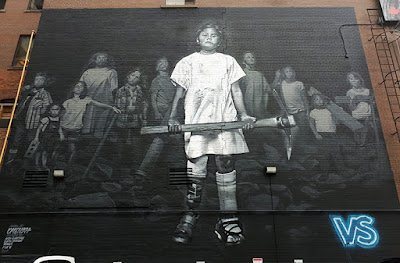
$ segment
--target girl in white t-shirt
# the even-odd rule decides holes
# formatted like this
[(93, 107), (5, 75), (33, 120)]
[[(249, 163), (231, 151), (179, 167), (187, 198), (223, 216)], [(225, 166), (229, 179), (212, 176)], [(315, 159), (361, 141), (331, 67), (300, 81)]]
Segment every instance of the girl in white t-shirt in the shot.
[[(181, 131), (180, 123), (177, 119), (177, 109), (179, 100), (184, 98), (185, 114), (185, 124), (196, 124), (235, 121), (239, 120), (248, 122), (244, 128), (249, 129), (255, 118), (247, 115), (239, 85), (239, 81), (245, 74), (235, 59), (228, 55), (216, 52), (222, 40), (222, 30), (215, 22), (207, 22), (201, 26), (197, 32), (197, 42), (200, 46), (201, 50), (183, 58), (177, 64), (171, 76), (171, 80), (177, 88), (173, 102), (169, 122), (170, 131), (175, 132)], [(249, 152), (241, 128), (222, 131), (212, 131), (185, 133), (185, 149), (188, 160), (189, 177), (192, 182), (188, 188), (187, 204), (190, 211), (186, 212), (176, 229), (173, 241), (180, 243), (187, 243), (191, 240), (194, 225), (198, 216), (195, 209), (199, 207), (201, 198), (202, 182), (207, 174), (208, 155), (215, 155), (217, 169), (216, 178), (220, 206), (220, 210), (224, 212), (216, 225), (215, 232), (218, 238), (228, 245), (236, 245), (241, 243), (244, 239), (241, 225), (238, 218), (235, 214), (237, 210), (236, 193), (236, 171), (234, 167), (234, 155)]]
[(310, 128), (314, 135), (317, 140), (318, 151), (318, 155), (317, 157), (322, 172), (329, 173), (330, 163), (332, 160), (335, 165), (336, 170), (339, 171), (344, 168), (344, 163), (339, 144), (336, 138), (336, 121), (334, 117), (331, 113), (326, 107), (328, 101), (326, 97), (321, 94), (314, 94), (311, 101), (313, 108), (310, 113)]
[(121, 113), (121, 111), (115, 107), (94, 100), (86, 95), (88, 90), (85, 82), (79, 80), (74, 86), (72, 93), (71, 98), (65, 101), (63, 104), (65, 111), (61, 118), (60, 124), (67, 141), (70, 152), (69, 165), (71, 164), (76, 152), (76, 144), (79, 138), (80, 133), (83, 126), (83, 117), (86, 111), (87, 106), (91, 104), (95, 106), (107, 109), (111, 109), (117, 113)]
[(350, 98), (349, 108), (353, 117), (364, 125), (364, 128), (358, 130), (355, 134), (355, 139), (357, 143), (361, 146), (365, 144), (368, 133), (368, 131), (371, 127), (372, 123), (371, 122), (372, 110), (370, 105), (371, 101), (370, 90), (365, 88), (364, 81), (360, 74), (356, 72), (351, 72), (347, 74), (347, 81), (351, 88), (345, 95)]

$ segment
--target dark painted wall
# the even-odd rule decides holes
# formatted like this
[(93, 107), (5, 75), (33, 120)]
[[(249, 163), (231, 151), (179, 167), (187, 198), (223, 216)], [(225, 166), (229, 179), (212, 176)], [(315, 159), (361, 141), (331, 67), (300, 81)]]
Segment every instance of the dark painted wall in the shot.
[[(335, 117), (352, 119), (348, 104), (340, 102), (335, 96), (345, 96), (350, 87), (346, 79), (348, 73), (354, 71), (361, 75), (372, 96), (370, 104), (374, 112), (366, 125), (367, 139), (361, 144), (349, 126), (339, 122), (333, 141), (322, 146), (311, 132), (296, 137), (291, 160), (286, 160), (285, 135), (275, 128), (261, 129), (245, 134), (251, 153), (236, 156), (238, 204), (249, 242), (238, 250), (215, 246), (212, 234), (219, 207), (215, 178), (216, 164), (211, 155), (200, 210), (210, 211), (201, 217), (199, 235), (189, 248), (182, 249), (171, 243), (170, 238), (184, 205), (185, 186), (171, 185), (171, 169), (185, 169), (186, 163), (182, 135), (160, 137), (165, 143), (164, 150), (146, 171), (148, 180), (139, 180), (137, 173), (154, 137), (139, 135), (137, 130), (132, 129), (133, 143), (121, 143), (114, 125), (110, 125), (111, 117), (105, 123), (112, 128), (103, 142), (91, 134), (79, 134), (74, 162), (67, 164), (70, 153), (67, 142), (54, 141), (59, 156), (54, 160), (49, 157), (46, 170), (33, 158), (24, 157), (32, 136), (32, 131), (23, 133), (17, 154), (6, 153), (6, 163), (2, 168), (0, 209), (4, 213), (50, 211), (59, 213), (85, 209), (96, 213), (115, 208), (126, 209), (127, 214), (103, 215), (55, 215), (51, 228), (55, 230), (61, 217), (70, 228), (60, 227), (65, 233), (52, 232), (56, 239), (49, 240), (41, 234), (50, 233), (45, 223), (35, 233), (45, 240), (46, 249), (32, 248), (32, 252), (25, 252), (26, 247), (7, 251), (11, 255), (27, 253), (42, 254), (64, 253), (82, 255), (82, 262), (103, 258), (106, 250), (110, 260), (117, 260), (108, 251), (122, 255), (123, 261), (175, 259), (167, 262), (186, 262), (203, 258), (193, 258), (194, 251), (212, 262), (250, 262), (252, 257), (262, 257), (272, 262), (304, 257), (305, 262), (320, 262), (321, 256), (327, 262), (342, 262), (350, 256), (361, 257), (359, 247), (346, 253), (334, 233), (327, 214), (269, 214), (272, 210), (289, 211), (367, 210), (371, 212), (379, 209), (392, 210), (398, 208), (398, 199), (377, 113), (358, 30), (353, 27), (345, 27), (342, 32), (350, 58), (345, 58), (339, 31), (339, 25), (357, 23), (352, 8), (214, 8), (185, 10), (139, 9), (65, 10), (45, 10), (41, 20), (26, 82), (32, 83), (36, 73), (46, 71), (55, 81), (47, 88), (56, 104), (61, 104), (68, 99), (73, 83), (79, 80), (92, 54), (103, 51), (114, 58), (120, 88), (124, 84), (126, 73), (132, 66), (141, 66), (147, 78), (142, 84), (145, 99), (150, 100), (150, 82), (156, 76), (155, 63), (160, 56), (168, 57), (172, 69), (180, 59), (198, 50), (195, 34), (198, 25), (207, 19), (214, 19), (221, 23), (226, 37), (219, 51), (233, 56), (241, 64), (243, 51), (253, 51), (257, 59), (257, 68), (271, 85), (276, 71), (289, 64), (296, 72), (297, 80), (303, 82), (309, 95), (314, 87), (344, 110)], [(399, 232), (397, 228), (385, 228), (383, 245), (370, 253), (375, 258), (388, 257), (396, 241), (390, 234)], [(89, 239), (82, 242), (88, 249), (78, 245), (67, 251), (58, 237), (67, 234), (67, 242), (79, 240), (81, 236)], [(270, 93), (266, 117), (280, 115), (279, 104)], [(38, 217), (23, 221), (17, 216), (4, 224), (3, 229), (12, 224), (27, 224), (42, 220)], [(390, 215), (375, 215), (383, 218), (376, 227), (381, 228), (394, 222)], [(49, 171), (42, 177), (44, 184), (33, 188), (31, 182), (42, 171)], [(264, 169), (268, 166), (277, 166), (277, 175), (266, 176)], [(65, 178), (52, 178), (53, 169), (65, 170)], [(150, 126), (158, 124), (151, 110), (148, 117)], [(155, 238), (162, 249), (153, 252)], [(15, 141), (17, 128), (15, 124), (10, 142)], [(101, 230), (100, 237), (93, 232), (98, 223)], [(209, 256), (209, 246), (213, 248), (216, 256)], [(333, 153), (332, 148), (340, 150), (324, 159), (326, 153)], [(126, 241), (123, 246), (108, 245)], [(313, 244), (321, 245), (322, 249), (313, 249)], [(111, 239), (104, 244), (104, 235)], [(93, 233), (81, 235), (80, 231)]]

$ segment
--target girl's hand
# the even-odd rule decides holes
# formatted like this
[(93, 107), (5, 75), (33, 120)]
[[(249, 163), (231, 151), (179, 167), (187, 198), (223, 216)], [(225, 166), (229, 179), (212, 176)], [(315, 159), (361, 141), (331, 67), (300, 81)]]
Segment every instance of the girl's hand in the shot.
[(248, 115), (246, 114), (242, 115), (241, 114), (240, 119), (241, 121), (245, 122), (245, 124), (242, 128), (242, 129), (247, 130), (253, 129), (254, 127), (253, 125), (256, 120), (256, 118)]
[(34, 141), (33, 139), (32, 144), (36, 145), (39, 144), (39, 139), (38, 138), (34, 138)]
[(322, 140), (323, 138), (320, 134), (316, 134), (315, 136), (317, 140)]
[(120, 114), (121, 112), (121, 110), (113, 106), (112, 109), (115, 113)]
[(171, 132), (176, 133), (181, 132), (182, 129), (181, 126), (180, 122), (175, 118), (170, 118), (168, 122), (168, 128), (169, 132)]

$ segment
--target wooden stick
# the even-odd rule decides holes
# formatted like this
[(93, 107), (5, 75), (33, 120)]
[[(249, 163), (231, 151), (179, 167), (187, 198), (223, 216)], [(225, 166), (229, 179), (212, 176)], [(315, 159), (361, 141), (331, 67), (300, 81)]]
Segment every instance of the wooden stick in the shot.
[[(197, 132), (213, 130), (222, 130), (239, 129), (246, 125), (249, 122), (241, 121), (235, 122), (224, 122), (210, 123), (188, 124), (184, 124), (180, 125), (182, 132)], [(281, 125), (280, 121), (275, 117), (273, 118), (269, 118), (260, 120), (253, 123), (253, 128), (266, 127), (277, 127)], [(148, 126), (141, 128), (141, 134), (153, 134), (168, 133), (168, 126)], [(290, 126), (296, 126), (292, 115), (288, 117)]]

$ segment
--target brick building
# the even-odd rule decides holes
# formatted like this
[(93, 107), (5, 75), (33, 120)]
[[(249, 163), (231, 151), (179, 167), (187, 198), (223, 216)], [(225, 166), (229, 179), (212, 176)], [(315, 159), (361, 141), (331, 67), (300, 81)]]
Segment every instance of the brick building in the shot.
[[(21, 38), (38, 29), (37, 39), (42, 40), (33, 50), (31, 64), (28, 68), (29, 82), (39, 70), (52, 71), (58, 78), (57, 87), (52, 92), (53, 100), (61, 105), (70, 99), (68, 89), (86, 73), (92, 55), (103, 52), (111, 54), (120, 62), (115, 66), (120, 86), (129, 67), (140, 63), (150, 80), (156, 77), (153, 63), (163, 54), (176, 63), (196, 45), (180, 35), (191, 36), (190, 31), (200, 18), (211, 16), (222, 16), (227, 24), (253, 41), (249, 46), (266, 56), (258, 60), (271, 84), (276, 69), (283, 66), (286, 54), (297, 67), (300, 76), (309, 81), (306, 85), (322, 89), (331, 99), (345, 94), (346, 74), (359, 69), (369, 77), (379, 115), (378, 129), (370, 139), (370, 148), (359, 148), (352, 140), (352, 133), (342, 127), (346, 171), (327, 173), (328, 179), (322, 183), (317, 158), (304, 162), (280, 163), (283, 173), (264, 181), (265, 177), (258, 174), (271, 158), (264, 163), (261, 158), (238, 160), (245, 179), (258, 181), (254, 183), (238, 182), (241, 195), (250, 195), (238, 200), (247, 205), (241, 212), (249, 229), (249, 241), (244, 250), (254, 252), (254, 259), (259, 251), (266, 262), (291, 261), (296, 253), (307, 262), (319, 262), (311, 250), (329, 254), (332, 263), (342, 259), (351, 260), (351, 255), (367, 260), (369, 253), (376, 261), (378, 257), (372, 248), (365, 254), (347, 247), (346, 240), (340, 249), (329, 241), (334, 232), (318, 225), (335, 211), (339, 214), (346, 214), (355, 220), (351, 211), (367, 211), (376, 216), (387, 241), (377, 250), (385, 257), (396, 256), (394, 237), (400, 227), (389, 219), (398, 217), (395, 207), (400, 190), (400, 146), (398, 136), (391, 135), (396, 130), (391, 96), (381, 83), (383, 75), (378, 48), (371, 39), (371, 10), (380, 10), (379, 1), (372, 0), (306, 1), (247, 1), (223, 0), (186, 1), (186, 6), (169, 6), (162, 0), (140, 0), (116, 1), (94, 0), (44, 0), (43, 7), (39, 1), (17, 0), (0, 2), (0, 39), (0, 100), (15, 97), (21, 72), (21, 63), (17, 50), (22, 42)], [(73, 252), (86, 260), (110, 260), (107, 249), (128, 259), (161, 261), (163, 257), (192, 259), (191, 250), (167, 245), (176, 220), (172, 212), (159, 216), (158, 211), (181, 211), (169, 184), (160, 187), (162, 194), (153, 194), (149, 204), (140, 200), (140, 189), (128, 181), (138, 175), (131, 171), (139, 169), (140, 162), (130, 167), (132, 149), (125, 144), (119, 145), (125, 152), (118, 149), (119, 138), (92, 139), (91, 134), (82, 136), (82, 148), (73, 168), (68, 167), (66, 149), (57, 165), (66, 173), (65, 180), (50, 182), (54, 188), (29, 192), (19, 185), (27, 182), (27, 172), (34, 174), (38, 170), (25, 168), (29, 167), (21, 158), (1, 172), (14, 175), (26, 172), (17, 182), (5, 178), (4, 195), (0, 201), (0, 207), (21, 213), (39, 211), (56, 212), (48, 225), (32, 214), (23, 223), (38, 226), (46, 235), (53, 230), (76, 241), (74, 225), (84, 233), (82, 247), (75, 246)], [(39, 248), (39, 244), (65, 254), (65, 242), (53, 236), (51, 241), (34, 244), (28, 249), (13, 250), (6, 248), (4, 254), (44, 254)], [(180, 155), (173, 147), (160, 163), (152, 161), (154, 179), (167, 184), (172, 172), (168, 162), (168, 155)], [(243, 250), (227, 250), (216, 245), (204, 234), (201, 246), (211, 245), (214, 252), (230, 262), (243, 262)], [(240, 44), (227, 41), (224, 46), (241, 64), (241, 54), (248, 44), (241, 36), (228, 32), (229, 36)], [(111, 243), (121, 238), (129, 247), (98, 249), (104, 245), (89, 229), (93, 226), (99, 226), (99, 236)], [(216, 189), (211, 188), (205, 201), (211, 208), (211, 216), (205, 212), (202, 216), (205, 222), (211, 222), (214, 210)], [(133, 228), (143, 246), (136, 244), (129, 231), (123, 228), (131, 223), (131, 215), (137, 224)], [(151, 231), (153, 237), (160, 232), (159, 251), (150, 250), (152, 240), (146, 238)], [(262, 148), (271, 155), (279, 155), (281, 149), (273, 145)], [(257, 226), (269, 240), (257, 241)], [(115, 208), (126, 209), (126, 213), (102, 214)], [(200, 258), (193, 258), (193, 262), (209, 256), (214, 263), (214, 256), (199, 251)], [(263, 46), (269, 38), (276, 38), (275, 46)], [(146, 27), (154, 35), (146, 35), (141, 27), (135, 31), (135, 25)], [(57, 228), (58, 217), (63, 217), (68, 222)], [(270, 31), (262, 35), (266, 21), (271, 24)], [(135, 33), (141, 34), (146, 43), (141, 43), (134, 37)], [(272, 248), (260, 249), (251, 247), (264, 243)], [(158, 37), (163, 37), (170, 48), (164, 48)], [(157, 26), (139, 24), (141, 20), (153, 22)], [(324, 80), (313, 81), (314, 76), (329, 76)], [(0, 217), (0, 224), (5, 225), (12, 221)], [(210, 231), (203, 223), (200, 235)], [(343, 46), (350, 55), (350, 59), (344, 59)], [(152, 138), (146, 138), (143, 145), (151, 145)], [(285, 18), (278, 15), (282, 11), (290, 21), (285, 24)], [(210, 163), (208, 169), (214, 172), (216, 164)], [(336, 231), (340, 237), (340, 225), (336, 224)], [(80, 211), (75, 215), (66, 215), (71, 211)], [(305, 36), (310, 39), (310, 47), (304, 40)], [(343, 44), (336, 32), (343, 34)], [(173, 53), (179, 47), (183, 54)], [(278, 42), (286, 36), (290, 41)], [(262, 222), (255, 220), (258, 212)], [(172, 29), (170, 34), (166, 33), (169, 25)], [(108, 225), (115, 225), (115, 234), (112, 229)], [(118, 156), (126, 158), (119, 163)], [(326, 20), (321, 10), (327, 12)], [(5, 185), (10, 185), (9, 195)], [(296, 213), (303, 210), (308, 211), (303, 214)], [(308, 168), (315, 177), (309, 176)], [(158, 32), (156, 27), (166, 29)], [(84, 178), (80, 185), (78, 177)], [(89, 242), (97, 245), (90, 248)], [(341, 24), (347, 25), (339, 31)], [(369, 238), (375, 234), (369, 231)], [(387, 149), (389, 159), (385, 159)], [(300, 223), (298, 228), (291, 226)], [(91, 255), (92, 250), (99, 254)], [(84, 225), (90, 221), (92, 226)], [(358, 249), (365, 243), (360, 242)]]

